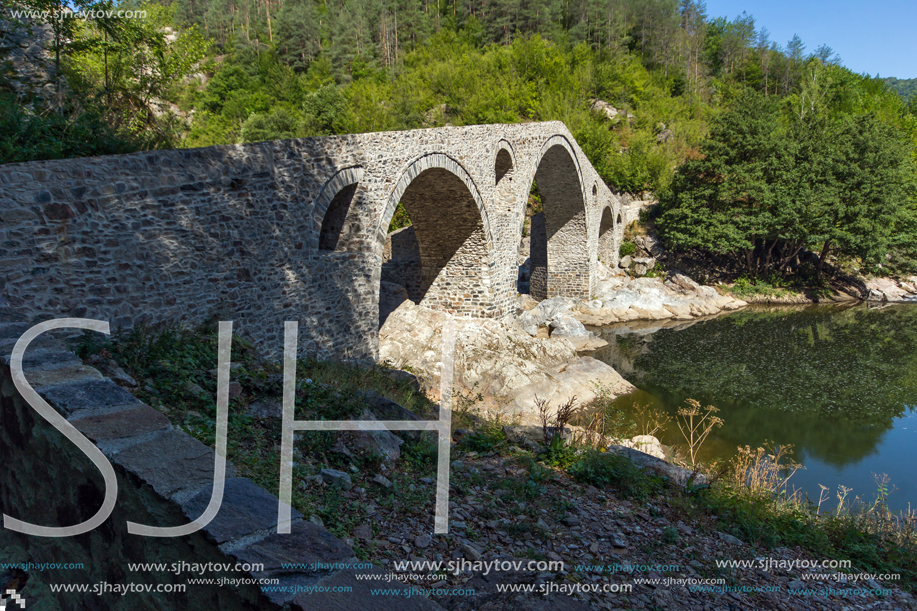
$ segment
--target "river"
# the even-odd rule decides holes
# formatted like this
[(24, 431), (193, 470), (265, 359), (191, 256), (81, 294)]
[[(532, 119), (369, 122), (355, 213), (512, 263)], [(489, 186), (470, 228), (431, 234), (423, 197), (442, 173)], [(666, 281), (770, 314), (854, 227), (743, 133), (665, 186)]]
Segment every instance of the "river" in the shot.
[(618, 399), (616, 404), (629, 413), (634, 405), (649, 404), (674, 418), (658, 437), (667, 444), (684, 441), (675, 423), (676, 412), (689, 397), (718, 408), (725, 425), (713, 431), (703, 447), (702, 459), (733, 457), (738, 446), (760, 447), (767, 441), (793, 446), (793, 458), (804, 466), (789, 481), (816, 503), (823, 485), (829, 488), (833, 506), (840, 485), (851, 489), (847, 502), (857, 496), (866, 501), (874, 501), (878, 487), (874, 474), (889, 476), (888, 506), (895, 511), (917, 506), (917, 305), (905, 304), (876, 308), (861, 304), (855, 306), (751, 307), (719, 317), (672, 326), (622, 324), (602, 329), (602, 336), (610, 344), (593, 355), (611, 365), (640, 391)]

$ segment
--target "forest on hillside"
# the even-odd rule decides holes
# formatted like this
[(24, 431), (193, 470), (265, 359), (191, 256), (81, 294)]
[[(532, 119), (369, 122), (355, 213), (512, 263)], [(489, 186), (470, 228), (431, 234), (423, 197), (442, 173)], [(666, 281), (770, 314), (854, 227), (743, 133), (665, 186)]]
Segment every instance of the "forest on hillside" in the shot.
[(917, 96), (917, 78), (909, 79), (900, 79), (892, 77), (889, 77), (884, 79), (889, 88), (898, 93), (903, 98), (905, 102), (909, 102), (911, 98)]
[[(732, 19), (710, 17), (699, 0), (174, 0), (170, 3), (97, 0), (19, 0), (15, 6), (34, 6), (59, 16), (66, 8), (143, 10), (145, 18), (51, 19), (54, 30), (49, 46), (60, 76), (54, 100), (42, 106), (0, 80), (0, 163), (166, 147), (189, 147), (284, 138), (468, 124), (563, 120), (612, 191), (653, 191), (664, 203), (659, 226), (668, 242), (690, 249), (702, 245), (748, 258), (751, 275), (790, 271), (779, 264), (795, 249), (821, 249), (830, 234), (827, 258), (833, 249), (880, 264), (891, 253), (902, 254), (917, 238), (911, 220), (915, 207), (913, 167), (917, 159), (917, 96), (905, 102), (888, 80), (852, 73), (826, 45), (810, 51), (798, 36), (782, 45), (745, 12)], [(878, 180), (857, 182), (845, 168), (876, 152), (888, 171)], [(792, 211), (802, 207), (792, 187), (805, 186), (811, 212), (808, 226)], [(868, 126), (876, 151), (856, 137), (858, 126)], [(854, 240), (830, 223), (860, 227)], [(852, 188), (865, 194), (856, 205), (841, 195)], [(728, 159), (729, 148), (749, 147), (744, 159)], [(695, 224), (696, 218), (719, 219), (717, 226)], [(860, 177), (876, 168), (867, 164), (857, 170)], [(818, 220), (830, 207), (833, 221)], [(872, 230), (892, 237), (871, 240)], [(763, 109), (766, 125), (752, 111)], [(859, 204), (864, 214), (849, 212)]]

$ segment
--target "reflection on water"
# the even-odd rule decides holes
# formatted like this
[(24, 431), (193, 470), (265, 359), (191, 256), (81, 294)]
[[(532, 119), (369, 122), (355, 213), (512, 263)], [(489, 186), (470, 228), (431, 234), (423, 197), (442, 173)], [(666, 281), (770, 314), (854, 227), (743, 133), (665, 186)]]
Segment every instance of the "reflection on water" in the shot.
[[(887, 473), (898, 490), (888, 499), (893, 509), (906, 509), (909, 503), (917, 505), (917, 307), (902, 304), (873, 310), (861, 305), (853, 307), (821, 306), (748, 309), (713, 319), (660, 329), (619, 326), (603, 329), (602, 337), (610, 343), (594, 356), (612, 365), (641, 391), (617, 400), (622, 407), (650, 403), (673, 416), (687, 397), (718, 407), (726, 425), (712, 433), (705, 448), (705, 458), (733, 456), (738, 445), (761, 446), (766, 440), (795, 446), (794, 458), (806, 467), (790, 480), (815, 500), (821, 483), (835, 491), (840, 484), (854, 488), (852, 495), (871, 499), (876, 489), (872, 473)], [(674, 421), (661, 436), (664, 444), (682, 441)]]

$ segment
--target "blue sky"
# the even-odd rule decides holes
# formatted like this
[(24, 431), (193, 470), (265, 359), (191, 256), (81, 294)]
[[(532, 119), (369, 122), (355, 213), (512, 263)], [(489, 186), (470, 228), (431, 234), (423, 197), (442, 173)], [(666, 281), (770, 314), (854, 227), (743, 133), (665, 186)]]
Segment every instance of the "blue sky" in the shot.
[(858, 73), (903, 78), (917, 78), (917, 0), (880, 0), (869, 2), (846, 0), (707, 0), (707, 13), (710, 18), (725, 17), (732, 20), (744, 11), (755, 18), (756, 30), (766, 26), (771, 39), (783, 47), (797, 33), (806, 45), (806, 53), (813, 53), (821, 44), (827, 44), (841, 57), (843, 65)]

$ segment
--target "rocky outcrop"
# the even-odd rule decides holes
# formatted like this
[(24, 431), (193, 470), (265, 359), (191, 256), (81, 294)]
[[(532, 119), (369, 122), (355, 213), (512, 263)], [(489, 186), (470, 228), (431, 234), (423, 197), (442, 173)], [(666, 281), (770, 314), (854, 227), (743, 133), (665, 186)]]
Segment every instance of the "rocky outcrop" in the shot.
[(639, 220), (641, 211), (649, 209), (658, 204), (658, 200), (655, 199), (652, 194), (646, 194), (639, 196), (628, 194), (619, 194), (619, 198), (623, 203), (621, 211), (622, 217), (622, 224), (626, 227), (635, 221)]
[[(550, 318), (557, 322), (555, 334), (549, 337), (533, 337), (515, 320), (503, 323), (490, 319), (455, 318), (458, 328), (455, 358), (455, 382), (458, 388), (472, 394), (481, 393), (488, 405), (498, 408), (510, 419), (516, 418), (524, 424), (541, 424), (534, 398), (545, 399), (552, 408), (575, 395), (581, 403), (589, 402), (598, 396), (602, 387), (609, 396), (619, 396), (633, 391), (634, 387), (620, 376), (612, 367), (593, 358), (578, 355), (576, 345), (565, 332), (570, 321), (577, 323), (571, 316)], [(450, 315), (405, 301), (388, 318), (380, 330), (380, 358), (402, 369), (406, 367), (426, 379), (438, 381), (440, 374), (442, 327)]]
[(619, 270), (613, 270), (599, 263), (599, 278), (594, 299), (578, 301), (568, 298), (553, 298), (542, 302), (533, 308), (529, 308), (517, 317), (518, 322), (529, 335), (538, 336), (541, 325), (563, 329), (560, 333), (583, 337), (582, 333), (587, 331), (566, 323), (566, 319), (572, 317), (585, 325), (600, 326), (637, 320), (690, 320), (697, 317), (712, 315), (746, 306), (746, 302), (718, 293), (712, 287), (701, 286), (683, 274), (675, 273), (665, 280), (658, 278), (632, 278)]
[(866, 288), (868, 292), (867, 299), (869, 301), (900, 302), (905, 301), (917, 301), (917, 276), (912, 276), (904, 280), (896, 280), (889, 278), (875, 278), (866, 282)]
[(602, 115), (607, 119), (615, 122), (616, 123), (625, 118), (630, 123), (634, 121), (636, 117), (632, 114), (621, 109), (617, 109), (605, 101), (600, 99), (590, 98), (591, 110)]
[(646, 450), (653, 447), (642, 443), (644, 449), (637, 449), (623, 444), (609, 446), (608, 451), (625, 457), (641, 469), (665, 478), (682, 487), (705, 486), (708, 482), (705, 476), (685, 468), (672, 464), (661, 458), (647, 453)]
[[(547, 332), (543, 335), (555, 338), (563, 337), (570, 341), (577, 350), (593, 350), (608, 344), (604, 340), (598, 338), (584, 327), (582, 323), (576, 319), (571, 310), (572, 306), (577, 303), (573, 298), (555, 297), (543, 301), (531, 308), (522, 307), (524, 311), (518, 318), (518, 322), (526, 333), (533, 337), (538, 337), (540, 328), (545, 327)], [(527, 302), (532, 299), (528, 297)]]

